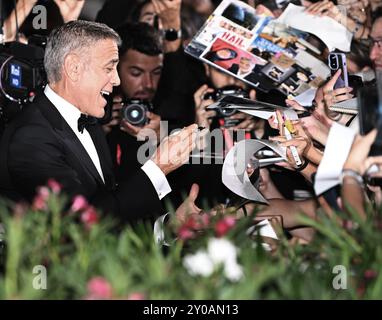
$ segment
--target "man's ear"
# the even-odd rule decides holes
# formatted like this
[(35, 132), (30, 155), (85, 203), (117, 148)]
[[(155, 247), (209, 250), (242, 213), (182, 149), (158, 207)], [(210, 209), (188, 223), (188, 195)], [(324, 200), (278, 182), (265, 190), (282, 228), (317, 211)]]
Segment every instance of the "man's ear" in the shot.
[(80, 58), (77, 54), (73, 53), (69, 53), (65, 58), (64, 62), (63, 71), (68, 78), (74, 82), (76, 82), (79, 80), (81, 72), (82, 72), (83, 65)]

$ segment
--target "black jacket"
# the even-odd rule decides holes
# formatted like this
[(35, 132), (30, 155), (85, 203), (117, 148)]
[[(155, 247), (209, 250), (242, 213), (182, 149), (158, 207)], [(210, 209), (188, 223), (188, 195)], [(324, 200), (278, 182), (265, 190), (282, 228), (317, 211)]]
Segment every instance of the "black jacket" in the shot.
[(81, 194), (88, 198), (95, 206), (103, 210), (114, 214), (123, 221), (130, 221), (151, 216), (155, 213), (163, 213), (161, 203), (154, 187), (148, 177), (142, 170), (138, 171), (126, 181), (116, 184), (112, 168), (112, 164), (109, 151), (102, 128), (97, 124), (88, 128), (99, 157), (105, 181), (104, 183), (88, 154), (75, 134), (58, 111), (43, 93), (36, 98), (34, 103), (24, 108), (21, 114), (6, 128), (2, 137), (0, 148), (0, 193), (13, 199), (32, 199), (38, 186), (45, 185), (49, 178), (53, 178), (63, 185), (63, 190), (71, 196)]

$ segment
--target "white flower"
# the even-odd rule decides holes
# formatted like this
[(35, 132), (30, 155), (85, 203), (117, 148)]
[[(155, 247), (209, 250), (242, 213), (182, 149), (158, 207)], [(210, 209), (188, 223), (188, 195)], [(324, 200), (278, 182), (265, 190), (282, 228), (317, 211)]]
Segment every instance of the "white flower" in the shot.
[(219, 265), (224, 265), (224, 274), (227, 279), (234, 282), (242, 279), (243, 275), (242, 267), (237, 262), (237, 249), (231, 242), (225, 239), (211, 238), (208, 243), (208, 252), (200, 250), (193, 255), (188, 255), (184, 257), (183, 264), (184, 266), (191, 275), (200, 275), (207, 277), (211, 275)]
[(225, 239), (221, 238), (213, 238), (209, 240), (208, 245), (208, 254), (214, 263), (215, 264), (224, 263), (234, 261), (236, 262), (237, 251), (235, 246), (229, 241)]
[(243, 271), (241, 266), (235, 261), (227, 261), (224, 266), (224, 271), (226, 278), (233, 282), (239, 281), (243, 276)]
[(199, 250), (198, 252), (197, 252), (193, 255), (186, 255), (183, 261), (184, 266), (191, 275), (201, 275), (205, 277), (209, 276), (213, 273), (214, 269), (214, 264), (213, 262), (207, 253), (207, 252)]

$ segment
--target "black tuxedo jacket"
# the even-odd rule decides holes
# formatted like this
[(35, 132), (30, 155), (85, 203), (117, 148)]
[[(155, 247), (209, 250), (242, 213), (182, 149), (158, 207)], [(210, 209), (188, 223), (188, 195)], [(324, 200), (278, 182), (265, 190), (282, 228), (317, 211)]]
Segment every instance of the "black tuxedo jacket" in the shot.
[(112, 162), (104, 134), (100, 125), (93, 125), (88, 129), (98, 153), (105, 181), (104, 183), (88, 154), (70, 127), (58, 111), (45, 95), (41, 94), (36, 99), (34, 103), (25, 107), (19, 116), (6, 128), (2, 137), (0, 148), (0, 193), (17, 201), (21, 197), (30, 201), (33, 197), (38, 186), (45, 185), (48, 179), (52, 178), (61, 183), (65, 192), (71, 196), (81, 194), (88, 198), (90, 202), (105, 212), (116, 214), (122, 221), (130, 221), (142, 218), (147, 218), (164, 212), (155, 189), (148, 177), (142, 170), (138, 170), (129, 180), (116, 184), (112, 168)]

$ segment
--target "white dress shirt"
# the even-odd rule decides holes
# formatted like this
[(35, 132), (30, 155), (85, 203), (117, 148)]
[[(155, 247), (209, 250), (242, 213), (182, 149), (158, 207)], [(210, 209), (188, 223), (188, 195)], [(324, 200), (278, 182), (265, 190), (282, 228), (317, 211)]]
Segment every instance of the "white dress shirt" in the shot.
[[(93, 141), (86, 127), (81, 134), (78, 130), (78, 120), (81, 115), (81, 111), (70, 103), (57, 94), (47, 85), (44, 92), (47, 97), (50, 101), (57, 109), (61, 115), (73, 131), (87, 152), (104, 182), (104, 178), (98, 154)], [(172, 191), (165, 175), (153, 161), (148, 160), (141, 168), (146, 174), (152, 183), (157, 193), (160, 200)]]

